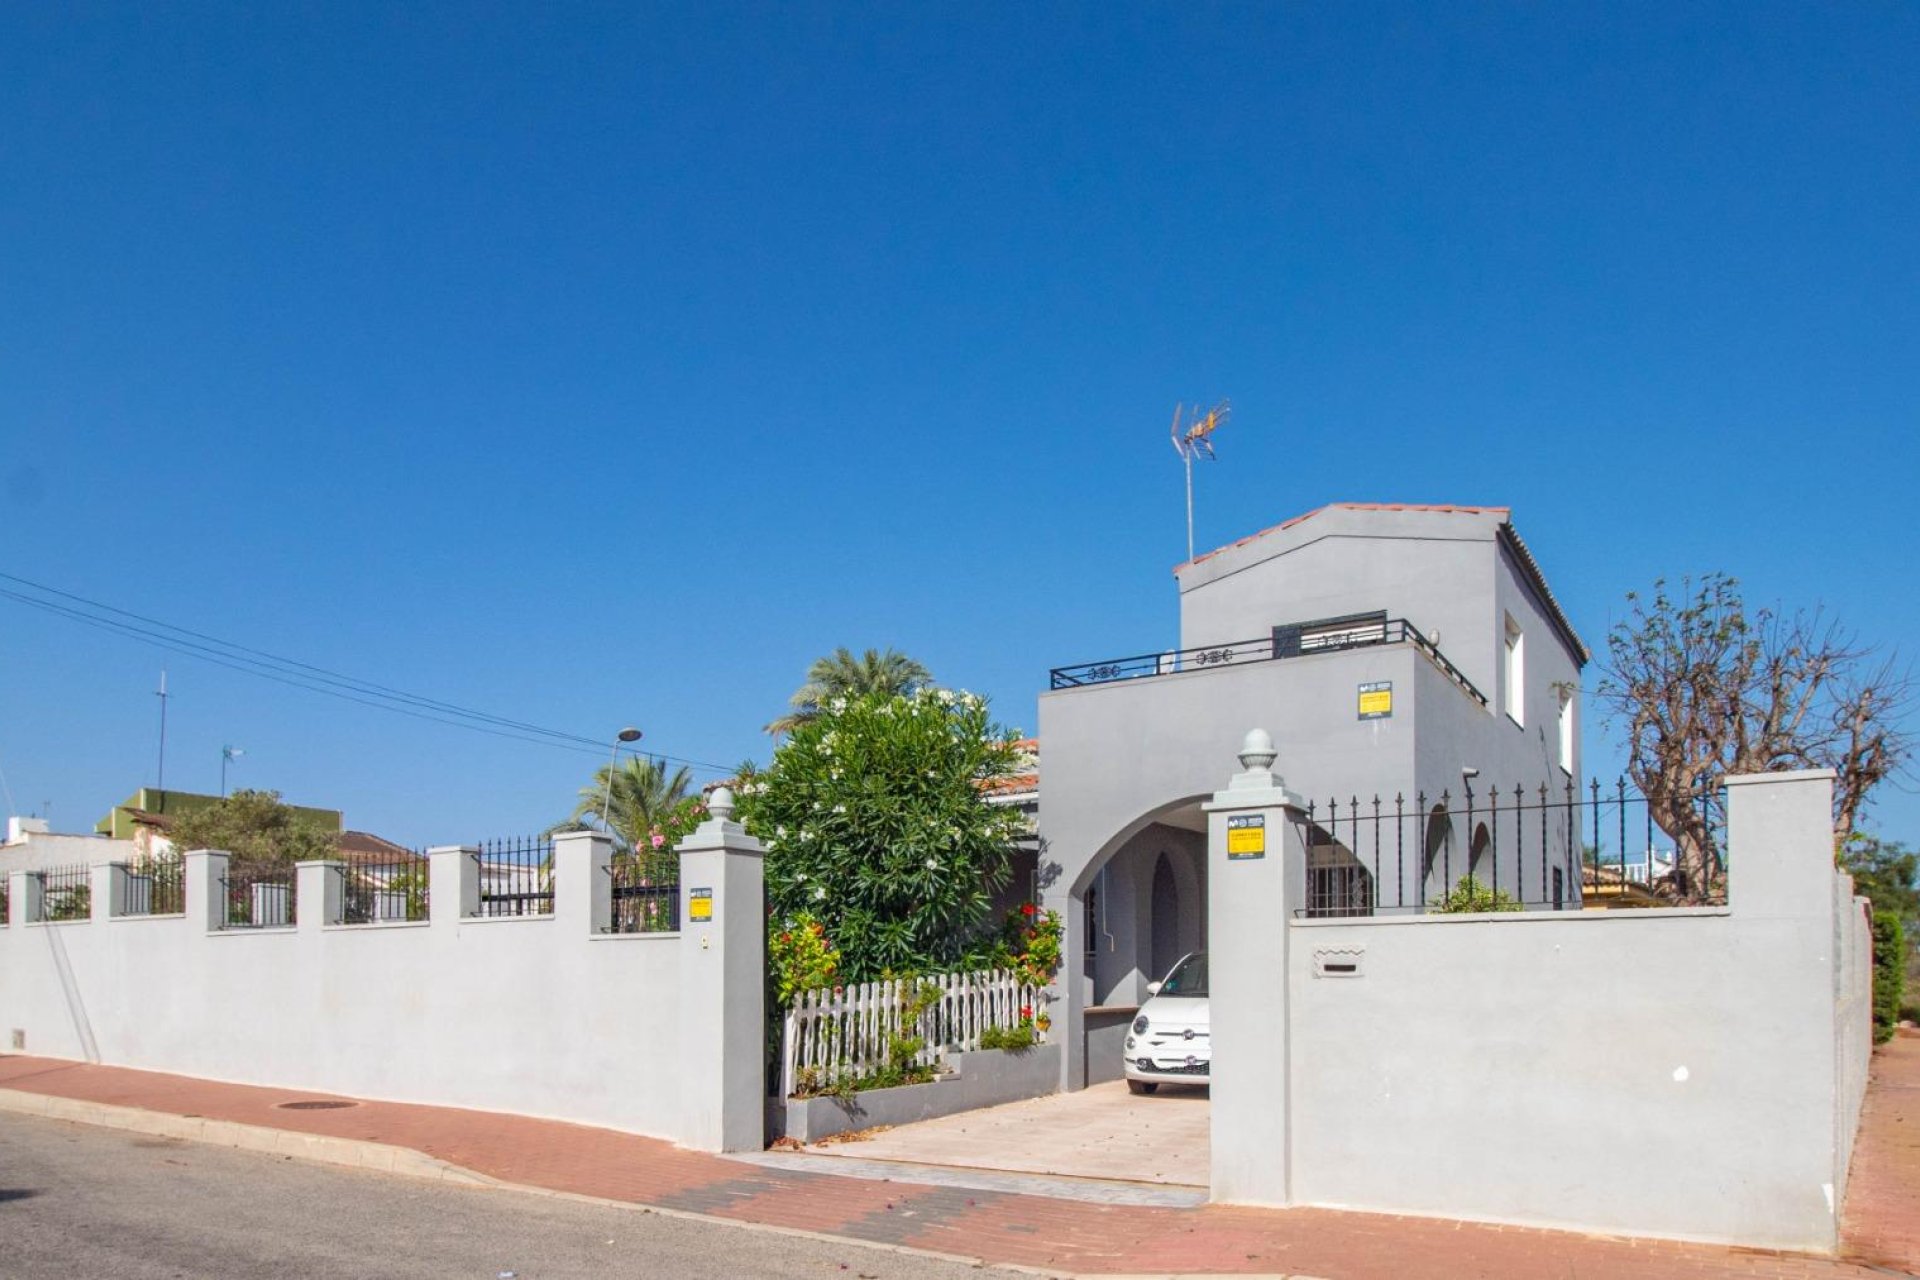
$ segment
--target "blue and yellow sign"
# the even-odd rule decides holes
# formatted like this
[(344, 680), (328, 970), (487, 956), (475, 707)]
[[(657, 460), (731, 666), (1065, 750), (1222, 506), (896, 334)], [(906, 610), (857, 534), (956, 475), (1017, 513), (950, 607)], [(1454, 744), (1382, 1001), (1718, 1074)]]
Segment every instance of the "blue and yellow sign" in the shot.
[(1265, 815), (1260, 814), (1229, 815), (1227, 819), (1227, 855), (1230, 860), (1244, 860), (1264, 858), (1266, 850), (1265, 831)]

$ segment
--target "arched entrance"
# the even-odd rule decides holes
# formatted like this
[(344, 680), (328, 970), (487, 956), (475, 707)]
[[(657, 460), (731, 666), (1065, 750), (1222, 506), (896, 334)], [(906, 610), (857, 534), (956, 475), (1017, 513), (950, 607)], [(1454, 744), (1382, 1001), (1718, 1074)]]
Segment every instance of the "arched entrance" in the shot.
[(1067, 1017), (1055, 1021), (1066, 1034), (1066, 1087), (1072, 1089), (1121, 1078), (1125, 1033), (1152, 983), (1159, 980), (1188, 952), (1205, 948), (1206, 935), (1206, 821), (1197, 796), (1145, 814), (1113, 838), (1082, 869), (1068, 889), (1068, 945), (1060, 979)]

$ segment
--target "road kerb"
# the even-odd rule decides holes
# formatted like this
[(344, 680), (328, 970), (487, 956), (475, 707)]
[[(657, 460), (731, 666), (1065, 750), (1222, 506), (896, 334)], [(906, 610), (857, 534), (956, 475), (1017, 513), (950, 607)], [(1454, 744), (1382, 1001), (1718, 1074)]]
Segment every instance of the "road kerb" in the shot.
[(495, 1181), (413, 1149), (400, 1146), (223, 1121), (16, 1090), (0, 1089), (0, 1110), (141, 1133), (151, 1136), (196, 1142), (338, 1166), (363, 1169), (472, 1186), (499, 1186)]

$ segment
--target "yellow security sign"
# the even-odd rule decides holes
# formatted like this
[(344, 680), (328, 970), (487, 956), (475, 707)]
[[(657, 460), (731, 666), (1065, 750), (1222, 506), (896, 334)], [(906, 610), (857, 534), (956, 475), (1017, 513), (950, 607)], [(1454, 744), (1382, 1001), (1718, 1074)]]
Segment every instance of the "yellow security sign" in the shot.
[(711, 888), (694, 888), (689, 891), (688, 916), (689, 922), (704, 922), (711, 921), (713, 917), (713, 894)]
[(1266, 850), (1265, 814), (1231, 815), (1227, 818), (1227, 852), (1229, 860), (1238, 860), (1264, 858)]
[(1393, 692), (1391, 682), (1371, 682), (1358, 685), (1358, 718), (1364, 720), (1392, 717), (1393, 711)]

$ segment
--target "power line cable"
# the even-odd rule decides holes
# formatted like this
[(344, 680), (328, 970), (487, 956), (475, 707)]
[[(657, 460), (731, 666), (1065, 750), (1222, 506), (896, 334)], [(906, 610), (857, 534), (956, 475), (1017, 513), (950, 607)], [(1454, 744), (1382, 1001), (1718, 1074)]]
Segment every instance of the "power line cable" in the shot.
[(284, 668), (380, 697), (390, 697), (419, 706), (558, 738), (575, 740), (583, 745), (597, 748), (601, 744), (591, 737), (546, 729), (418, 695), (211, 636), (5, 573), (0, 573), (0, 578), (98, 610), (116, 615), (229, 651), (234, 655), (245, 655), (244, 660), (263, 660), (263, 664)]
[[(2, 572), (0, 578), (133, 622), (125, 622), (0, 587), (0, 597), (92, 627), (248, 675), (384, 711), (509, 739), (597, 756), (605, 744), (589, 736), (553, 729), (425, 697), (231, 642)], [(658, 752), (643, 752), (658, 759), (727, 775), (729, 767)]]

